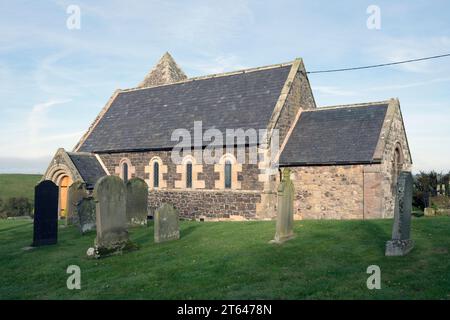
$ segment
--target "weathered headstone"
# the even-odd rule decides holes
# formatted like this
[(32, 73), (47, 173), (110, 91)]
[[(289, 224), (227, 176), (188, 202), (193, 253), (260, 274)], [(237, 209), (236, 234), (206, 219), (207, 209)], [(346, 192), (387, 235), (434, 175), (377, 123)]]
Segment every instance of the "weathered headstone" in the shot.
[(91, 197), (86, 197), (79, 202), (77, 206), (77, 213), (79, 217), (79, 228), (82, 235), (90, 231), (95, 230), (96, 226), (96, 205), (95, 200)]
[(436, 214), (436, 210), (434, 208), (428, 207), (424, 209), (424, 215), (427, 216), (435, 216)]
[(386, 250), (385, 252), (386, 256), (403, 256), (410, 252), (414, 246), (414, 242), (410, 238), (411, 223), (412, 203), (413, 181), (411, 172), (402, 171), (398, 179), (395, 202), (394, 217), (394, 221), (392, 235), (392, 239), (386, 243)]
[(97, 231), (96, 244), (96, 256), (100, 257), (122, 252), (128, 249), (130, 244), (127, 228), (126, 211), (126, 190), (125, 185), (119, 177), (115, 176), (105, 176), (96, 183), (94, 190), (94, 196), (96, 203), (96, 227)]
[(68, 188), (67, 203), (67, 212), (66, 225), (74, 225), (79, 226), (79, 215), (77, 209), (78, 205), (81, 201), (83, 199), (87, 197), (88, 193), (86, 189), (86, 184), (80, 181), (76, 181)]
[(59, 188), (52, 181), (46, 180), (38, 184), (35, 188), (34, 226), (33, 241), (32, 246), (36, 247), (39, 246), (57, 244), (58, 220), (58, 206)]
[(127, 193), (126, 212), (128, 224), (132, 226), (147, 226), (148, 204), (148, 187), (147, 183), (143, 180), (139, 178), (133, 178), (128, 181), (126, 185)]
[(287, 168), (283, 170), (282, 176), (282, 180), (279, 186), (278, 191), (278, 200), (276, 230), (275, 238), (270, 243), (282, 243), (293, 238), (294, 237), (293, 226), (294, 202), (294, 187), (293, 183), (290, 178), (291, 170)]
[(156, 210), (154, 218), (154, 239), (156, 243), (173, 240), (177, 240), (180, 236), (179, 227), (179, 218), (177, 210), (173, 206), (169, 204), (163, 204), (160, 208)]

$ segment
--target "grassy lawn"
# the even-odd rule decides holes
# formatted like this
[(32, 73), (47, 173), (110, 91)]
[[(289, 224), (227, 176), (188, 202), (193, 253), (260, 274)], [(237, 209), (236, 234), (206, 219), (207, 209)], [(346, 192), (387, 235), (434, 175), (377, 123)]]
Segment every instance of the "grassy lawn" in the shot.
[[(99, 260), (86, 259), (86, 249), (94, 244), (95, 232), (81, 237), (74, 227), (60, 228), (58, 245), (26, 251), (21, 249), (31, 244), (33, 224), (29, 221), (0, 221), (0, 299), (248, 299), (450, 299), (450, 217), (414, 218), (412, 235), (416, 242), (414, 250), (406, 257), (384, 257), (385, 241), (390, 238), (391, 220), (362, 221), (295, 221), (296, 238), (281, 246), (267, 244), (274, 234), (275, 222), (219, 222), (213, 223), (181, 222), (181, 237), (179, 241), (161, 244), (153, 243), (153, 227), (130, 230), (131, 239), (142, 247), (138, 251)], [(366, 268), (374, 264), (381, 267), (382, 290), (368, 290), (366, 286)], [(70, 291), (66, 287), (66, 268), (73, 263), (81, 268), (81, 290)]]
[(7, 199), (11, 197), (24, 197), (33, 200), (34, 198), (34, 187), (39, 181), (42, 177), (42, 175), (24, 174), (0, 174), (0, 199)]

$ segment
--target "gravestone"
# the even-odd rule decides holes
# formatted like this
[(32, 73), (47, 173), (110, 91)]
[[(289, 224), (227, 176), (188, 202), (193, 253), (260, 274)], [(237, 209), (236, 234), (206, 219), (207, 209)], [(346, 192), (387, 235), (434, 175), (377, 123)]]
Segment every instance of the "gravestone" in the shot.
[(76, 181), (68, 188), (67, 203), (67, 214), (66, 225), (74, 225), (79, 226), (80, 221), (78, 212), (77, 208), (79, 204), (82, 200), (88, 196), (88, 193), (86, 189), (86, 184), (80, 181)]
[(413, 181), (411, 172), (401, 171), (397, 184), (394, 214), (394, 221), (392, 235), (392, 239), (386, 243), (386, 247), (385, 256), (402, 256), (407, 254), (414, 248), (414, 242), (410, 238), (411, 223), (412, 203)]
[(436, 210), (434, 208), (428, 207), (424, 209), (424, 215), (427, 216), (435, 216), (436, 214)]
[(163, 204), (160, 208), (156, 210), (154, 217), (154, 241), (157, 243), (173, 240), (176, 240), (180, 238), (179, 225), (179, 218), (177, 210), (173, 206), (169, 204)]
[(130, 243), (127, 229), (126, 208), (126, 190), (125, 185), (119, 177), (115, 176), (105, 176), (96, 183), (94, 190), (94, 196), (96, 203), (96, 223), (97, 235), (95, 243), (96, 257), (106, 256), (122, 252), (130, 248)]
[(139, 178), (133, 178), (128, 181), (126, 185), (127, 193), (126, 212), (128, 224), (131, 226), (147, 226), (148, 204), (148, 187), (147, 183), (143, 180)]
[(287, 168), (283, 170), (282, 176), (282, 180), (279, 186), (278, 191), (278, 200), (276, 230), (275, 238), (270, 243), (282, 243), (293, 238), (294, 237), (293, 226), (294, 202), (294, 187), (293, 183), (290, 178), (291, 170)]
[(82, 235), (90, 231), (95, 230), (96, 226), (96, 205), (95, 200), (91, 197), (85, 197), (78, 203), (77, 207), (77, 211), (79, 218), (79, 228)]
[(59, 188), (52, 181), (46, 180), (38, 184), (35, 188), (34, 222), (33, 247), (56, 244), (57, 243), (58, 221), (58, 206)]

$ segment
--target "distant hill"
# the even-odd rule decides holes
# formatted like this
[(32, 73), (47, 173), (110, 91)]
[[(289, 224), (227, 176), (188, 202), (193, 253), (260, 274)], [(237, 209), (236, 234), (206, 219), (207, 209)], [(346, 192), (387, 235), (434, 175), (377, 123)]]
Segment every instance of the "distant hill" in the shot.
[(33, 201), (34, 195), (34, 187), (39, 181), (42, 177), (42, 175), (30, 174), (0, 174), (0, 198), (7, 199), (13, 197), (25, 197)]

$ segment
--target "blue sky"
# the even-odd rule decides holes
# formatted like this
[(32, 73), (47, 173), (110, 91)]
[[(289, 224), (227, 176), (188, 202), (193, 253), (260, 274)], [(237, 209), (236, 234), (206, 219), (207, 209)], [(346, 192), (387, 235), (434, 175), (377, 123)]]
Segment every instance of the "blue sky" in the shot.
[[(423, 1), (344, 1), (121, 1), (117, 0), (99, 1), (40, 1), (0, 0), (0, 148), (0, 172), (42, 173), (58, 147), (72, 148), (116, 89), (136, 86), (164, 52), (169, 51), (188, 76), (194, 76), (285, 62), (302, 56), (308, 71), (382, 63), (446, 53), (450, 53), (450, 1)], [(341, 73), (309, 75), (318, 106), (384, 100), (396, 96), (400, 99), (415, 170), (450, 171), (450, 58), (384, 68)], [(68, 5), (78, 5), (81, 10), (81, 30), (69, 30), (66, 26)], [(381, 10), (381, 30), (369, 30), (365, 24), (369, 16), (366, 11), (369, 5), (377, 5)]]

